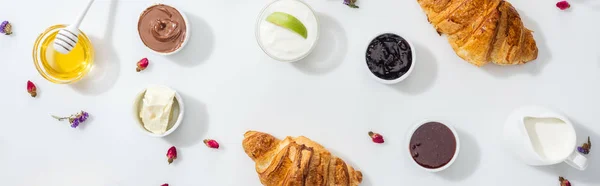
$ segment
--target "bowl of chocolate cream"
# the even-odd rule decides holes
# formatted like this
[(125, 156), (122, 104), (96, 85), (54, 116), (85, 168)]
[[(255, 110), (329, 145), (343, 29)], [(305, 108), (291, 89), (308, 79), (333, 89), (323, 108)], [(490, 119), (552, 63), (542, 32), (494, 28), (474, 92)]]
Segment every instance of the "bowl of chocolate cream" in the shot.
[(190, 34), (189, 29), (190, 31), (189, 23), (183, 12), (169, 5), (161, 4), (155, 4), (145, 9), (141, 14), (138, 21), (138, 31), (140, 38), (146, 47), (162, 55), (168, 55), (176, 53), (182, 49), (187, 43)]

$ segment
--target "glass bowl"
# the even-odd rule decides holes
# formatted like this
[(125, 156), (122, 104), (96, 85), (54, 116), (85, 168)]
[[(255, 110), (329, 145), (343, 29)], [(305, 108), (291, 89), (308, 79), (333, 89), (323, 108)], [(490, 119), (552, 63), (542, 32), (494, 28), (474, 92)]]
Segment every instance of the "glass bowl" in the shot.
[[(300, 60), (304, 58), (310, 54), (314, 49), (318, 42), (320, 33), (319, 22), (318, 18), (314, 10), (306, 3), (300, 0), (275, 0), (264, 7), (261, 11), (256, 21), (255, 28), (255, 36), (258, 44), (263, 52), (273, 59), (283, 62), (295, 62)], [(282, 1), (292, 1), (299, 2), (309, 10), (311, 15), (315, 18), (316, 23), (315, 28), (315, 34), (316, 32), (315, 38), (309, 50), (308, 50), (303, 54), (295, 58), (289, 59), (284, 59), (273, 54), (269, 52), (261, 41), (260, 36), (261, 34), (260, 27), (263, 22), (266, 18), (273, 11), (268, 11), (270, 7), (276, 3), (280, 2)]]
[(76, 82), (84, 77), (92, 68), (94, 60), (94, 52), (93, 47), (88, 37), (81, 30), (78, 36), (78, 41), (72, 51), (67, 54), (61, 54), (54, 50), (53, 45), (53, 41), (61, 28), (67, 27), (66, 25), (59, 24), (50, 27), (40, 34), (36, 40), (34, 45), (32, 54), (35, 66), (40, 75), (52, 83), (65, 84)]

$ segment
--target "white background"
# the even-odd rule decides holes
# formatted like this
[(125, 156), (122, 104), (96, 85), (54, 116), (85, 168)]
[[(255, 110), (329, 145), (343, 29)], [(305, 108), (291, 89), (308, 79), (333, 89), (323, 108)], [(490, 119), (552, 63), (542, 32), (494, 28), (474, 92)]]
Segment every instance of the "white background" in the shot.
[[(164, 0), (187, 14), (193, 30), (189, 43), (179, 54), (168, 57), (153, 54), (140, 41), (136, 29), (139, 15), (153, 0), (98, 0), (92, 7), (81, 28), (91, 38), (96, 50), (95, 68), (85, 79), (73, 85), (53, 84), (42, 78), (34, 68), (31, 54), (34, 41), (41, 32), (51, 25), (71, 22), (87, 2), (80, 0), (0, 0), (0, 19), (12, 21), (14, 28), (14, 36), (0, 36), (0, 117), (0, 186), (158, 186), (166, 182), (172, 186), (215, 185), (260, 185), (254, 165), (240, 147), (244, 132), (251, 129), (267, 132), (279, 137), (304, 135), (324, 145), (364, 174), (363, 185), (446, 185), (450, 186), (509, 185), (537, 186), (558, 185), (558, 175), (566, 176), (576, 186), (600, 185), (600, 150), (594, 148), (589, 156), (592, 162), (587, 171), (581, 172), (562, 164), (545, 167), (530, 167), (511, 157), (502, 146), (502, 129), (504, 120), (513, 109), (526, 104), (537, 104), (549, 107), (565, 114), (576, 123), (579, 144), (589, 135), (600, 144), (600, 126), (598, 122), (600, 99), (600, 27), (597, 20), (600, 16), (600, 2), (592, 0), (573, 0), (569, 11), (559, 11), (552, 0), (515, 0), (511, 2), (519, 12), (525, 25), (534, 31), (539, 50), (539, 59), (524, 66), (502, 67), (491, 65), (479, 68), (458, 59), (445, 38), (437, 35), (415, 0), (359, 0), (360, 9), (352, 9), (342, 5), (342, 0), (306, 0), (318, 13), (321, 26), (321, 39), (312, 55), (302, 61), (292, 64), (277, 62), (265, 55), (257, 45), (254, 34), (255, 19), (267, 0)], [(406, 151), (406, 131), (418, 121), (426, 118), (443, 118), (457, 128), (461, 141), (461, 153), (453, 166), (441, 173), (428, 173), (415, 166)], [(153, 138), (142, 133), (136, 126), (132, 112), (133, 97), (150, 84), (170, 85), (182, 95), (186, 106), (184, 122), (177, 131), (165, 138)], [(380, 84), (369, 77), (364, 60), (365, 47), (372, 37), (389, 30), (411, 40), (416, 45), (417, 59), (413, 74), (403, 82), (391, 86)], [(76, 130), (51, 118), (49, 114), (68, 115), (82, 109), (91, 113), (91, 119)], [(382, 133), (387, 141), (384, 145), (374, 144), (366, 134), (370, 129)], [(179, 148), (179, 158), (171, 165), (167, 164), (166, 151), (172, 144)], [(32, 99), (26, 91), (26, 80), (31, 80), (38, 85), (38, 97)], [(150, 59), (149, 68), (140, 73), (135, 72), (136, 62), (144, 56)], [(214, 138), (221, 143), (221, 150), (208, 149), (201, 141), (205, 138)]]

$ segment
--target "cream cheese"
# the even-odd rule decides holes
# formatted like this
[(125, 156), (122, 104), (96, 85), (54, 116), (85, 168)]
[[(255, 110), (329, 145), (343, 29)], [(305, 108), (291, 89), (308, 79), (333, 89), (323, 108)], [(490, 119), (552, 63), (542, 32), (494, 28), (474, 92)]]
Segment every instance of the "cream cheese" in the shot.
[(175, 95), (175, 91), (167, 87), (161, 86), (153, 86), (148, 88), (147, 88), (144, 96), (142, 106), (140, 110), (139, 117), (141, 118), (144, 128), (149, 131), (156, 134), (164, 134), (167, 130)]

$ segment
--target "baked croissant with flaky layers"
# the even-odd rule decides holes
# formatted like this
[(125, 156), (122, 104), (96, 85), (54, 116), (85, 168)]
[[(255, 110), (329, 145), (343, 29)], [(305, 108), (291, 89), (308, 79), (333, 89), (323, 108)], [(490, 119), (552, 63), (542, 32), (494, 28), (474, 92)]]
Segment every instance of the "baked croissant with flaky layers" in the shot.
[(261, 182), (264, 186), (356, 186), (360, 184), (362, 180), (362, 173), (355, 170), (341, 159), (334, 156), (321, 145), (303, 136), (293, 138), (289, 136), (282, 140), (280, 140), (269, 134), (253, 131), (249, 131), (244, 134), (243, 144), (244, 152), (256, 163), (255, 167)]
[(536, 59), (538, 54), (538, 50), (531, 30), (525, 28), (518, 13), (510, 3), (503, 0), (417, 0), (421, 7), (427, 15), (428, 21), (432, 24), (439, 34), (443, 34), (447, 35), (448, 40), (457, 55), (463, 59), (477, 66), (482, 66), (491, 61), (496, 64), (501, 65), (510, 65), (523, 64)]

